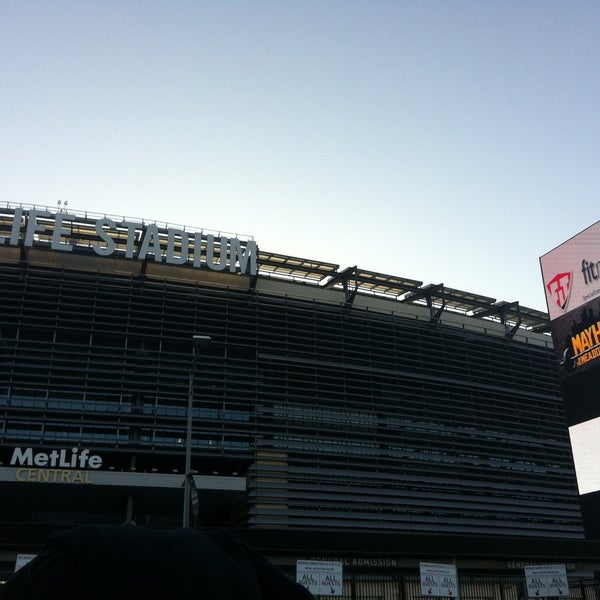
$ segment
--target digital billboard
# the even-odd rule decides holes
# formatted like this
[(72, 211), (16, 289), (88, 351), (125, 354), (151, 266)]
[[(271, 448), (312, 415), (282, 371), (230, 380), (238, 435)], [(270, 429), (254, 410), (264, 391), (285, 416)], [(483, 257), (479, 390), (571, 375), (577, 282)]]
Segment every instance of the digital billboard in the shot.
[(584, 373), (600, 365), (600, 221), (540, 258), (549, 315), (552, 323), (552, 334), (559, 361), (561, 379), (571, 378)]
[(600, 404), (598, 393), (600, 386), (600, 302), (600, 220), (541, 257), (540, 262), (563, 396), (576, 469), (580, 494), (599, 494), (600, 482), (598, 453), (600, 436)]
[(544, 255), (540, 259), (550, 320), (553, 321), (570, 312), (587, 304), (592, 300), (600, 297), (600, 220), (596, 223)]

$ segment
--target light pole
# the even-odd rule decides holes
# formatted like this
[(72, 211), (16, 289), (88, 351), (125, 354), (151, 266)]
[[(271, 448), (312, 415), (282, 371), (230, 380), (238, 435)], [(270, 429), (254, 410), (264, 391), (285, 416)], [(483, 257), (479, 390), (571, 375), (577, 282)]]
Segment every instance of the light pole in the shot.
[(188, 399), (187, 408), (187, 423), (186, 442), (185, 465), (184, 492), (183, 517), (183, 528), (189, 528), (189, 522), (190, 502), (191, 490), (191, 479), (193, 475), (191, 467), (192, 437), (192, 414), (193, 404), (194, 378), (199, 350), (206, 350), (210, 344), (211, 340), (211, 336), (201, 335), (194, 335), (192, 338), (192, 358), (189, 375)]

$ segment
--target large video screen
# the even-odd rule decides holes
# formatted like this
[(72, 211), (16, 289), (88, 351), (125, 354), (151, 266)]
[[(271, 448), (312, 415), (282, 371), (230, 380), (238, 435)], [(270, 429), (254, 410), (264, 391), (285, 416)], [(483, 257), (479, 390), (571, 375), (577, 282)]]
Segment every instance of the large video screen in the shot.
[(600, 470), (599, 466), (600, 450), (600, 417), (576, 425), (569, 428), (573, 455), (577, 476), (578, 486), (580, 495), (594, 492), (600, 489)]
[(600, 384), (600, 299), (600, 225), (599, 221), (540, 258), (540, 262), (558, 367), (580, 494), (589, 494), (600, 490)]
[(549, 314), (551, 321), (556, 319), (600, 296), (600, 220), (598, 222), (539, 258), (541, 266)]

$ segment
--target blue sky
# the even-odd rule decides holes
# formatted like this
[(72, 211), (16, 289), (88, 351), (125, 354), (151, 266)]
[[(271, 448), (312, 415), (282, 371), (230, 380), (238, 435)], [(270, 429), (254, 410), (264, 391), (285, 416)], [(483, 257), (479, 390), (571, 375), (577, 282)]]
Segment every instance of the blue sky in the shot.
[(262, 249), (436, 283), (546, 310), (538, 257), (600, 219), (600, 36), (600, 3), (572, 1), (283, 1), (0, 1), (0, 201), (52, 206), (67, 200), (70, 209), (145, 218), (254, 236)]

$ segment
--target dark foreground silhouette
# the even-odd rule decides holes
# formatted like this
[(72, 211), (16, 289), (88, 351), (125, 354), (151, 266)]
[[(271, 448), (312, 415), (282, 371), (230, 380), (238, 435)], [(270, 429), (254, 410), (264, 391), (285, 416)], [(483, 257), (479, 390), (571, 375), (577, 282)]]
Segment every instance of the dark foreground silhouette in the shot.
[(314, 597), (304, 588), (287, 577), (285, 573), (226, 529), (200, 533), (189, 529), (182, 529), (165, 531), (124, 525), (111, 527), (87, 526), (52, 534), (37, 557), (15, 574), (5, 587), (1, 597), (6, 600), (37, 599), (88, 600), (114, 600), (138, 598), (156, 598), (209, 600), (310, 600)]

